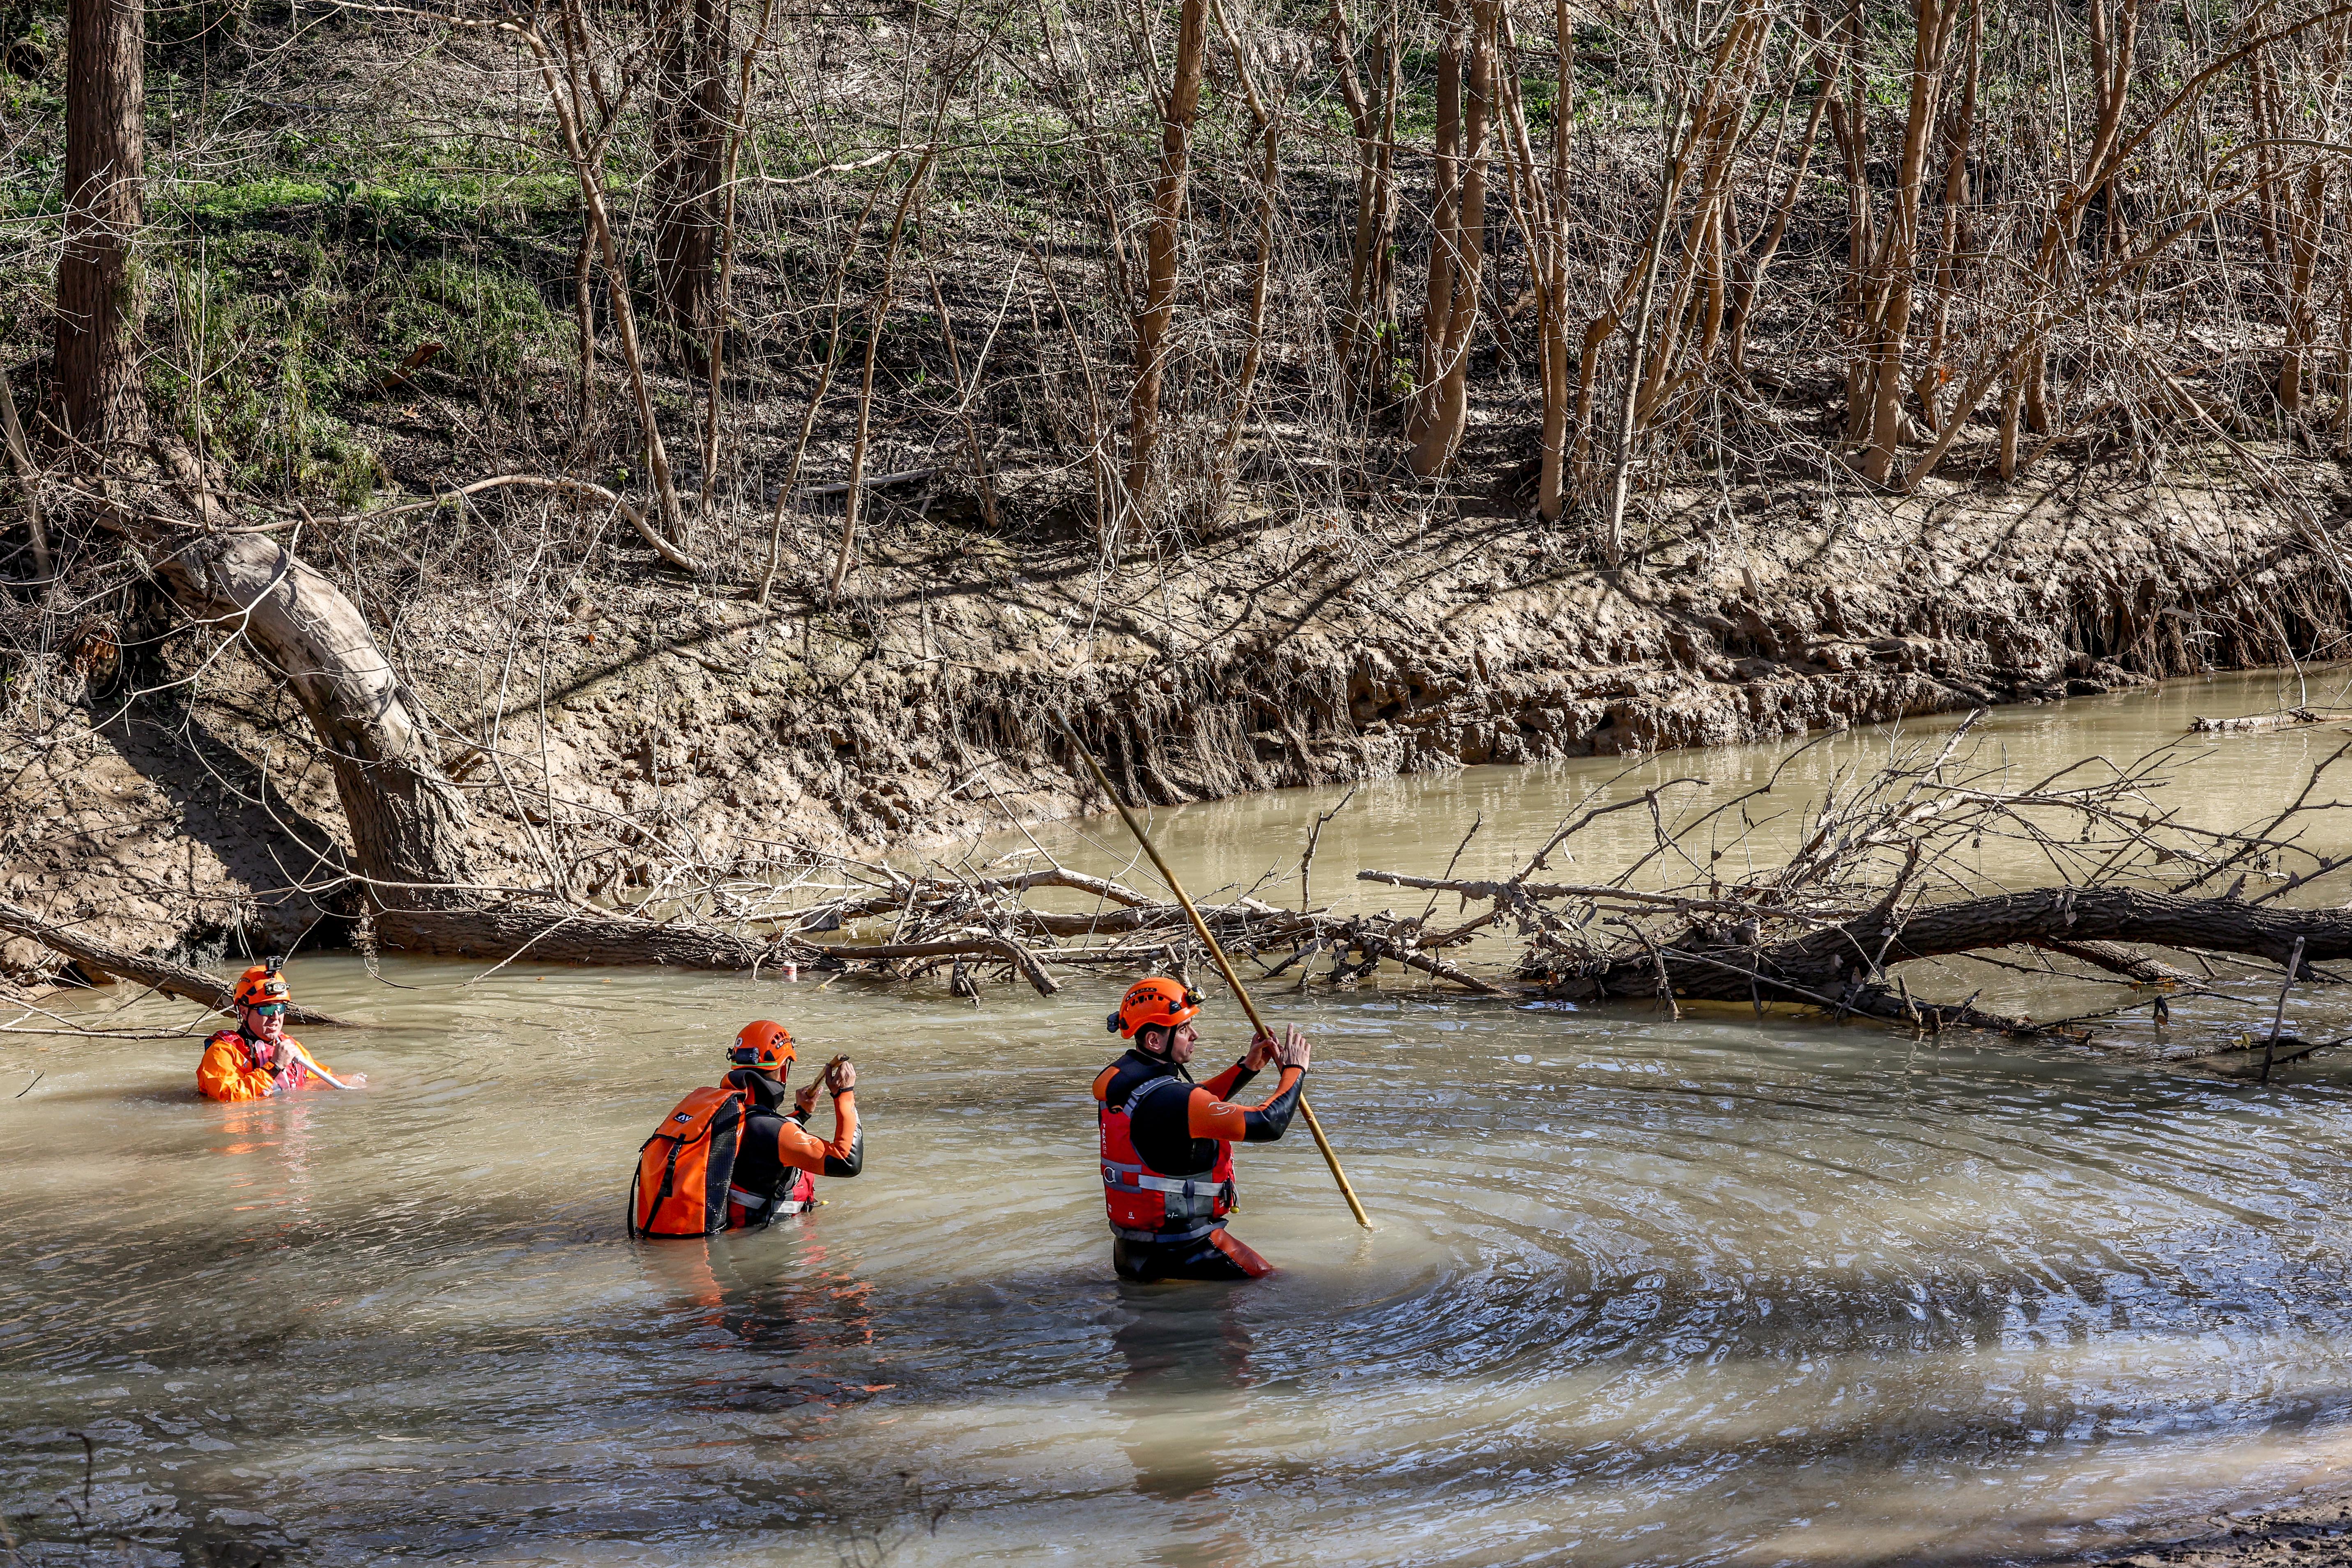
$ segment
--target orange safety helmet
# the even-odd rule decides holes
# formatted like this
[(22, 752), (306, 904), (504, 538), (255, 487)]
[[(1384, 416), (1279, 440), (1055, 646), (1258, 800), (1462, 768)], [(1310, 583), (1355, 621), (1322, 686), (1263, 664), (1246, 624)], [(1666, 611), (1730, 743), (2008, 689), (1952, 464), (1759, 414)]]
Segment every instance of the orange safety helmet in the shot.
[(249, 967), (236, 982), (232, 994), (233, 1004), (239, 1007), (272, 1003), (286, 1004), (289, 998), (288, 986), (275, 962)]
[(727, 1058), (733, 1065), (765, 1069), (782, 1068), (784, 1064), (796, 1060), (796, 1048), (789, 1031), (775, 1022), (761, 1020), (750, 1023), (740, 1032)]
[(1172, 1030), (1192, 1020), (1198, 1013), (1202, 999), (1176, 979), (1154, 975), (1138, 982), (1127, 991), (1117, 1012), (1107, 1017), (1108, 1030), (1131, 1039), (1142, 1026), (1163, 1026)]

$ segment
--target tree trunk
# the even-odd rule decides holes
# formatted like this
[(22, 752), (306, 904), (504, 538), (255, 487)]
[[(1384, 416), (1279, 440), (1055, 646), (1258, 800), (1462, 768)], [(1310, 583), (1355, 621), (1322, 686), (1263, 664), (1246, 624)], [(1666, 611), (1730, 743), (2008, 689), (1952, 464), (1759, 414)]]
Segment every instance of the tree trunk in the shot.
[(56, 360), (59, 398), (67, 429), (84, 444), (134, 439), (143, 432), (145, 416), (133, 341), (138, 318), (131, 253), (142, 222), (143, 166), (143, 13), (142, 0), (69, 0), (64, 237), (58, 268)]
[(518, 34), (532, 51), (582, 193), (588, 220), (602, 251), (607, 283), (607, 307), (613, 318), (640, 416), (645, 452), (658, 504), (663, 539), (674, 542), (684, 538), (684, 520), (646, 371), (632, 306), (628, 273), (605, 206), (602, 174), (603, 142), (588, 140), (555, 72), (553, 56), (536, 26), (520, 29)]
[(1192, 127), (1198, 113), (1205, 60), (1208, 0), (1182, 0), (1173, 78), (1162, 110), (1162, 148), (1153, 192), (1152, 213), (1146, 235), (1146, 299), (1135, 322), (1135, 376), (1130, 406), (1129, 455), (1125, 486), (1132, 501), (1142, 506), (1153, 481), (1160, 398), (1175, 300), (1180, 255), (1180, 225), (1184, 206)]
[(1423, 329), (1415, 358), (1415, 400), (1409, 416), (1408, 435), (1417, 441), (1431, 418), (1430, 403), (1442, 371), (1443, 333), (1452, 316), (1452, 300), (1455, 283), (1463, 114), (1463, 47), (1459, 0), (1439, 0), (1440, 21), (1444, 30), (1435, 71), (1431, 236), (1423, 298)]
[(1473, 0), (1467, 66), (1457, 70), (1458, 116), (1451, 148), (1445, 143), (1445, 66), (1440, 65), (1440, 164), (1450, 157), (1455, 171), (1450, 199), (1444, 199), (1432, 241), (1429, 313), (1424, 322), (1424, 387), (1412, 432), (1411, 467), (1420, 477), (1436, 477), (1451, 466), (1466, 427), (1468, 355), (1479, 302), (1486, 237), (1486, 184), (1489, 110), (1492, 97), (1493, 44), (1497, 26), (1498, 0)]
[(1369, 391), (1377, 397), (1386, 382), (1385, 361), (1394, 349), (1389, 340), (1390, 248), (1395, 226), (1391, 143), (1397, 94), (1395, 74), (1399, 52), (1393, 21), (1385, 23), (1375, 31), (1371, 51), (1379, 68), (1379, 100), (1368, 97), (1358, 73), (1343, 6), (1332, 0), (1330, 57), (1355, 136), (1358, 173), (1347, 306), (1338, 331), (1336, 354), (1346, 398), (1352, 404)]
[(724, 173), (731, 117), (726, 70), (731, 59), (730, 7), (726, 0), (686, 0), (665, 58), (666, 116), (663, 162), (656, 182), (661, 203), (656, 250), (658, 297), (663, 317), (683, 358), (700, 370), (707, 368), (706, 351), (715, 300), (717, 256), (722, 222)]
[[(1886, 965), (2021, 944), (2091, 949), (2100, 967), (2112, 968), (2119, 956), (2095, 944), (2130, 943), (2255, 955), (2284, 963), (2300, 937), (2312, 963), (2352, 956), (2352, 911), (2260, 906), (2227, 898), (2192, 899), (2136, 889), (2062, 887), (1931, 905), (1900, 920), (1889, 942), (1885, 914), (1874, 912), (1759, 950), (1691, 932), (1662, 944), (1674, 991), (1685, 998), (1748, 1001), (1753, 975), (1766, 1000), (1800, 992), (1835, 994), (1862, 955), (1884, 952)], [(1618, 960), (1600, 981), (1617, 994), (1646, 994), (1656, 984), (1653, 962), (1645, 953)]]
[[(109, 974), (150, 987), (160, 994), (183, 997), (226, 1014), (232, 1009), (232, 987), (205, 971), (126, 951), (91, 938), (70, 923), (60, 923), (10, 902), (0, 901), (0, 930), (34, 942), (68, 959), (85, 971)], [(322, 1026), (354, 1026), (334, 1016), (298, 1005), (289, 1005), (286, 1020), (291, 1024)]]
[[(1515, 219), (1527, 239), (1530, 286), (1537, 306), (1537, 337), (1541, 398), (1538, 512), (1546, 522), (1561, 518), (1566, 500), (1567, 439), (1571, 395), (1570, 323), (1572, 234), (1570, 210), (1574, 59), (1572, 22), (1566, 0), (1554, 0), (1555, 47), (1553, 118), (1547, 159), (1539, 159), (1529, 133), (1522, 92), (1516, 74), (1507, 69), (1496, 77), (1496, 116), (1504, 130), (1507, 182)], [(1516, 58), (1518, 47), (1505, 16), (1502, 51), (1506, 58)]]
[[(412, 695), (385, 659), (360, 612), (347, 596), (270, 535), (215, 532), (165, 540), (150, 547), (149, 563), (182, 609), (226, 633), (242, 636), (294, 695), (327, 755), (352, 837), (355, 867), (371, 882), (370, 901), (383, 907), (441, 908), (466, 900), (460, 886), (475, 880), (465, 842), (470, 816), (462, 794), (444, 774)], [(160, 453), (181, 497), (215, 529), (236, 524), (203, 489), (201, 477), (184, 455)]]
[(1858, 284), (1866, 309), (1860, 333), (1864, 354), (1861, 376), (1864, 402), (1853, 411), (1866, 446), (1859, 464), (1865, 478), (1884, 483), (1893, 472), (1905, 431), (1906, 355), (1912, 313), (1914, 277), (1919, 241), (1919, 213), (1930, 135), (1938, 118), (1944, 61), (1957, 8), (1935, 0), (1915, 0), (1915, 37), (1905, 133), (1886, 227), (1871, 247), (1872, 268)]

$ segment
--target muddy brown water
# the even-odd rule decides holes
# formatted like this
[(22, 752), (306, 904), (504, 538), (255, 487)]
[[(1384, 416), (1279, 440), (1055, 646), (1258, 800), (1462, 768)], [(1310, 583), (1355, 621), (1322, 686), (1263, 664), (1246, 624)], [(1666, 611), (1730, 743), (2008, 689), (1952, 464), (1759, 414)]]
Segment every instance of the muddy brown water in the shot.
[[(992, 984), (977, 1007), (932, 987), (404, 963), (298, 959), (299, 994), (378, 1026), (309, 1034), (322, 1059), (371, 1076), (368, 1090), (236, 1108), (193, 1097), (195, 1043), (0, 1039), (0, 1502), (28, 1561), (637, 1563), (1739, 1563), (1984, 1559), (2095, 1547), (2294, 1488), (2352, 1456), (2352, 1049), (2285, 1068), (2270, 1089), (2043, 1047), (1708, 1010), (1669, 1024), (1645, 1005), (1569, 1012), (1444, 997), (1416, 981), (1265, 997), (1318, 1041), (1311, 1091), (1381, 1228), (1356, 1231), (1305, 1136), (1243, 1151), (1241, 1235), (1281, 1266), (1256, 1285), (1122, 1287), (1109, 1277), (1087, 1080), (1116, 1050), (1101, 1024), (1119, 982), (1078, 974), (1055, 1001)], [(860, 1061), (869, 1168), (802, 1222), (707, 1243), (629, 1241), (621, 1200), (636, 1142), (754, 1016)], [(1359, 865), (1436, 871), (1480, 815), (1465, 870), (1515, 865), (1581, 792), (1699, 774), (1719, 794), (1761, 775), (1784, 747), (1528, 768), (1367, 786), (1323, 829), (1316, 897), (1405, 902), (1344, 879)], [(2190, 715), (2273, 707), (2279, 679), (2261, 675), (1995, 714), (1983, 733), (2025, 768), (2174, 741)], [(1175, 859), (1204, 889), (1279, 870), (1262, 896), (1294, 900), (1304, 832), (1339, 791), (1290, 793), (1158, 814)], [(2188, 745), (2171, 788), (2204, 819), (2235, 823), (2273, 804), (2345, 736), (2325, 728)], [(1912, 984), (2048, 1014), (2096, 1003), (2109, 990), (1964, 965)], [(1129, 864), (1113, 818), (1036, 830), (1044, 847), (1097, 870)], [(190, 1010), (122, 994), (57, 1004), (83, 1023), (171, 1025)], [(2352, 1034), (2352, 999), (2313, 989), (2289, 1005), (2291, 1030)], [(1596, 874), (1647, 836), (1630, 811), (1578, 852)], [(2174, 1028), (2220, 1030), (2268, 1009), (2249, 984), (2242, 1008), (2188, 1005)], [(1222, 997), (1210, 1009), (1213, 1067), (1244, 1033)], [(1799, 771), (1887, 741), (1874, 731), (1839, 739)]]

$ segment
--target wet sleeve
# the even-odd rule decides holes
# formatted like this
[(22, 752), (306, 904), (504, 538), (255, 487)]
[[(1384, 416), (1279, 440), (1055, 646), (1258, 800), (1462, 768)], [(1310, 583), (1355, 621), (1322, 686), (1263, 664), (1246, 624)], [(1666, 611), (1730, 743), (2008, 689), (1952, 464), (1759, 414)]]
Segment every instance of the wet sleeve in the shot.
[(1269, 1142), (1282, 1138), (1297, 1107), (1306, 1069), (1287, 1066), (1282, 1071), (1280, 1085), (1275, 1094), (1257, 1106), (1242, 1106), (1224, 1102), (1209, 1094), (1205, 1086), (1194, 1090), (1189, 1108), (1190, 1135), (1234, 1142)]
[(793, 1117), (782, 1118), (778, 1131), (778, 1154), (783, 1165), (835, 1177), (856, 1176), (862, 1169), (862, 1133), (852, 1090), (835, 1095), (835, 1134), (830, 1142), (820, 1140)]
[(249, 1101), (268, 1097), (271, 1084), (271, 1075), (266, 1070), (247, 1068), (241, 1060), (242, 1053), (230, 1045), (209, 1044), (197, 1070), (198, 1090), (207, 1099), (221, 1101)]
[(1255, 1071), (1247, 1068), (1244, 1061), (1237, 1061), (1230, 1068), (1202, 1085), (1217, 1100), (1227, 1100), (1257, 1076)]

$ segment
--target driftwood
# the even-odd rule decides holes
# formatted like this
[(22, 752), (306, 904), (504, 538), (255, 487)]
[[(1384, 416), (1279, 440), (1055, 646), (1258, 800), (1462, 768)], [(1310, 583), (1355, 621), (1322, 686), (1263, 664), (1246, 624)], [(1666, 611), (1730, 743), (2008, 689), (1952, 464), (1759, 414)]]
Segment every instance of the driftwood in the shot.
[[(2071, 960), (2137, 985), (2183, 994), (2207, 978), (2148, 951), (2246, 956), (2284, 965), (2298, 951), (2315, 962), (2352, 956), (2352, 911), (2289, 908), (2282, 898), (2352, 861), (2300, 842), (2311, 816), (2335, 805), (2314, 798), (2318, 784), (2352, 746), (2319, 763), (2294, 800), (2267, 821), (2233, 832), (2179, 822), (2160, 800), (2165, 752), (2122, 768), (2097, 759), (2018, 788), (1963, 752), (1971, 719), (1933, 753), (1897, 758), (1874, 773), (1832, 783), (1799, 845), (1780, 865), (1727, 885), (1714, 868), (1757, 826), (1748, 809), (1774, 782), (1680, 822), (1656, 808), (1657, 791), (1645, 792), (1656, 826), (1654, 846), (1610, 880), (1536, 882), (1541, 854), (1511, 878), (1448, 879), (1366, 869), (1359, 879), (1483, 902), (1527, 937), (1517, 975), (1549, 995), (1799, 1003), (1933, 1028), (1956, 1026), (2021, 1033), (2076, 1032), (2082, 1019), (2045, 1025), (1917, 998), (1892, 972), (1904, 963), (2018, 949)], [(1984, 843), (2029, 846), (2064, 879), (2031, 891), (1988, 891), (1979, 862)], [(1601, 814), (1588, 810), (1544, 847), (1547, 854)]]
[(2326, 722), (2329, 715), (2308, 708), (2296, 708), (2237, 717), (2215, 718), (2199, 716), (2192, 719), (2189, 728), (2191, 733), (2221, 733), (2255, 731)]
[[(232, 985), (204, 971), (128, 952), (78, 933), (71, 925), (51, 921), (10, 902), (0, 901), (0, 930), (39, 942), (82, 967), (146, 985), (163, 994), (194, 1001), (225, 1014), (232, 1012)], [(355, 1027), (347, 1021), (309, 1007), (289, 1005), (289, 1021), (312, 1026)]]

